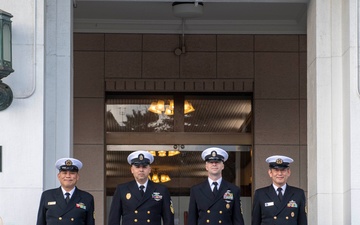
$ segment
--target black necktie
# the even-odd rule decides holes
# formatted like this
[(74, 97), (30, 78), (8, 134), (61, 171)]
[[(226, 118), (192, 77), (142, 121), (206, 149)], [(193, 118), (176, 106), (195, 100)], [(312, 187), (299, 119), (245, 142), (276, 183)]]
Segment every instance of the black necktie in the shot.
[(68, 203), (70, 199), (70, 193), (66, 192), (65, 194), (66, 196), (65, 200), (67, 204)]
[(213, 195), (216, 196), (218, 191), (217, 187), (218, 183), (217, 182), (213, 182), (214, 187), (213, 190)]
[(142, 186), (141, 184), (140, 189), (141, 196), (144, 196), (144, 188), (145, 188), (143, 184)]
[(283, 197), (282, 192), (282, 188), (279, 188), (277, 189), (278, 193), (278, 197), (281, 203)]

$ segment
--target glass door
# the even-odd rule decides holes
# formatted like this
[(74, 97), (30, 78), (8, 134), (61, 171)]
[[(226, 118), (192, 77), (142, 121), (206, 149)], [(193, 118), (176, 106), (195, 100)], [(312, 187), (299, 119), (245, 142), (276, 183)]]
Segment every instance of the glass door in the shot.
[(201, 158), (201, 152), (208, 147), (221, 147), (229, 153), (229, 158), (225, 163), (223, 178), (235, 184), (241, 188), (242, 202), (242, 207), (245, 223), (250, 223), (251, 209), (251, 197), (252, 167), (251, 151), (252, 147), (252, 105), (251, 96), (243, 95), (215, 95), (211, 94), (191, 95), (185, 95), (177, 93), (159, 94), (145, 94), (123, 95), (116, 93), (107, 95), (106, 106), (106, 174), (107, 209), (108, 210), (117, 184), (127, 182), (134, 179), (130, 171), (130, 166), (127, 162), (127, 157), (130, 152), (138, 150), (145, 150), (151, 152), (155, 157), (150, 178), (155, 182), (160, 182), (167, 186), (171, 194), (175, 211), (175, 225), (186, 225), (186, 218), (189, 202), (190, 188), (194, 185), (204, 181), (207, 177), (207, 173), (205, 169), (205, 163)]

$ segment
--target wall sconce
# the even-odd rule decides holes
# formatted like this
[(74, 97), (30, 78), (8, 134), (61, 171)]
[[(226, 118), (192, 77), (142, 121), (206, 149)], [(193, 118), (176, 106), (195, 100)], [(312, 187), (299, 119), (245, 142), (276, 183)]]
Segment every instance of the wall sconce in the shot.
[(1, 81), (1, 79), (7, 77), (11, 73), (15, 71), (12, 68), (12, 39), (11, 18), (13, 17), (10, 13), (0, 10), (0, 112), (5, 109), (11, 105), (13, 98), (13, 94), (11, 88), (7, 85)]

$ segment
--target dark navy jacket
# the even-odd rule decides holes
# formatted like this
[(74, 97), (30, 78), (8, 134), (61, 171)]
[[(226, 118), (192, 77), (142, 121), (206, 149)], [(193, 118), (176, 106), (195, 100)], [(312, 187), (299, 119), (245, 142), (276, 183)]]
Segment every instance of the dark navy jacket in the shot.
[(120, 225), (120, 221), (122, 220), (122, 224), (127, 225), (140, 224), (157, 225), (161, 225), (161, 218), (163, 221), (163, 225), (174, 225), (174, 210), (168, 189), (163, 185), (154, 183), (149, 180), (143, 198), (141, 195), (135, 180), (124, 184), (118, 185), (114, 194), (111, 205), (108, 222), (108, 225)]
[(190, 191), (190, 197), (188, 221), (188, 225), (206, 225), (204, 224), (213, 225), (217, 224), (236, 225), (244, 225), (240, 199), (240, 188), (231, 183), (224, 180), (221, 182), (217, 196), (214, 197), (210, 186), (208, 180), (192, 187)]
[(306, 201), (304, 191), (301, 189), (287, 185), (283, 198), (281, 202), (279, 200), (276, 192), (272, 185), (261, 188), (255, 191), (253, 203), (252, 220), (252, 225), (307, 225), (306, 206)]
[(63, 193), (60, 186), (59, 188), (45, 191), (42, 194), (39, 207), (37, 221), (37, 225), (70, 225), (68, 224), (77, 225), (95, 225), (94, 214), (94, 199), (92, 195), (87, 192), (80, 190), (76, 188), (68, 204), (66, 204)]

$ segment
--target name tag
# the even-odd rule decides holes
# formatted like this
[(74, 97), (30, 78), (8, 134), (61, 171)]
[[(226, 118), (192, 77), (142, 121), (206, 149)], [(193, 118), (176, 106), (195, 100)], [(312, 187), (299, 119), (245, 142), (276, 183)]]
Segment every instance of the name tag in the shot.
[(56, 205), (56, 201), (51, 201), (53, 202), (48, 202), (48, 205)]
[(274, 202), (267, 202), (266, 204), (265, 202), (265, 207), (274, 206)]

